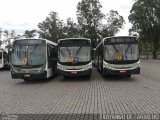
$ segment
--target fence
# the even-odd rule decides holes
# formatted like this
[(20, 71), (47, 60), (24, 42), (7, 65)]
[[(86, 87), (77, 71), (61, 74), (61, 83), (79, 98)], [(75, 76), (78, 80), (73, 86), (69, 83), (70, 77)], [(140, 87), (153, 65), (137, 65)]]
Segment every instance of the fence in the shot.
[[(143, 59), (153, 59), (153, 54), (150, 52), (146, 53), (148, 52), (142, 52), (144, 53), (140, 53), (140, 58)], [(160, 52), (158, 52), (157, 55), (157, 59), (159, 59), (160, 61)]]

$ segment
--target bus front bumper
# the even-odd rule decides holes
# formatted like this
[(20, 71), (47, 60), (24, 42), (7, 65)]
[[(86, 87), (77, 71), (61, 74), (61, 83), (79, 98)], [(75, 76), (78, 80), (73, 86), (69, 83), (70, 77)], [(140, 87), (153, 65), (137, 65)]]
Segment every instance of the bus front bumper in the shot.
[(137, 68), (130, 70), (113, 70), (106, 68), (105, 67), (103, 73), (104, 71), (104, 75), (120, 75), (127, 74), (125, 75), (136, 74), (140, 74), (140, 67), (137, 67)]
[(32, 74), (34, 73), (15, 73), (13, 72), (11, 73), (12, 79), (27, 79), (25, 78), (34, 79), (43, 79), (47, 78), (47, 71), (43, 71), (45, 72), (37, 73)]
[(90, 76), (92, 73), (92, 69), (89, 69), (81, 71), (73, 71), (75, 70), (70, 71), (66, 71), (60, 70), (58, 68), (57, 73), (64, 76), (84, 76), (82, 75), (86, 76)]

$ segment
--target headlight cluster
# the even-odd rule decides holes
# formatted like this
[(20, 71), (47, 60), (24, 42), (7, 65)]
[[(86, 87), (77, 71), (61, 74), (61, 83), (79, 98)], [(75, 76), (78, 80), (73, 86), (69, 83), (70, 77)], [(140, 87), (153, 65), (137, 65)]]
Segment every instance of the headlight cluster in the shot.
[(85, 70), (92, 69), (92, 63), (87, 64), (89, 65), (84, 66), (83, 70), (84, 69)]
[(64, 70), (63, 66), (62, 66), (59, 64), (57, 64), (57, 69), (62, 70)]
[[(90, 64), (84, 65), (83, 70), (93, 69), (92, 68), (92, 63), (88, 63)], [(57, 69), (60, 70), (67, 70), (64, 68), (65, 67), (59, 64), (57, 64)]]
[(134, 66), (134, 68), (136, 68), (140, 67), (140, 64), (138, 63), (137, 62)]
[(19, 72), (15, 69), (11, 68), (11, 71), (15, 72)]
[(38, 71), (41, 72), (45, 70), (45, 65), (43, 65), (41, 69)]
[(105, 68), (112, 69), (112, 67), (108, 64), (104, 62), (103, 63), (103, 67)]

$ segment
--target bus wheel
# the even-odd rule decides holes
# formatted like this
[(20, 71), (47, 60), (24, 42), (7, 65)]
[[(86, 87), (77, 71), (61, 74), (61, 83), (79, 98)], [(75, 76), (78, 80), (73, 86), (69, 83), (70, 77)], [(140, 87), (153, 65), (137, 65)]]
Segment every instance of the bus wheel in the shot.
[(101, 71), (100, 71), (103, 77), (106, 76), (104, 74), (103, 63), (101, 66)]
[(91, 74), (86, 75), (87, 78), (90, 78), (91, 76)]
[(27, 82), (31, 79), (29, 78), (24, 78), (24, 81)]
[(101, 72), (103, 78), (104, 77), (105, 77), (104, 69), (103, 68)]
[(127, 78), (131, 78), (131, 74), (129, 74), (128, 73)]
[(65, 75), (64, 77), (63, 75), (64, 79), (68, 79), (70, 77), (68, 76)]

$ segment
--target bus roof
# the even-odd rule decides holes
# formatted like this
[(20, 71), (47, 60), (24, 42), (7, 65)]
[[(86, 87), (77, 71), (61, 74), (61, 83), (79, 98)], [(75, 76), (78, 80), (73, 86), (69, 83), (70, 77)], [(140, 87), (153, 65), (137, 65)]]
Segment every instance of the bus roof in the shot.
[(107, 37), (103, 38), (101, 42), (99, 43), (95, 49), (96, 49), (102, 44), (103, 44), (105, 39), (110, 38), (127, 38), (128, 37), (133, 38), (137, 38), (137, 36), (110, 36), (112, 37)]
[(6, 52), (7, 54), (7, 51), (2, 48), (0, 48), (0, 52)]
[(70, 40), (87, 40), (92, 41), (88, 38), (67, 38), (65, 39), (59, 39), (58, 42), (61, 41), (67, 40), (65, 41)]
[(133, 38), (137, 38), (137, 36), (110, 36), (112, 37), (107, 37), (103, 38), (103, 40), (109, 38), (123, 38), (121, 37), (126, 38), (124, 37), (128, 38), (127, 37)]
[(23, 38), (21, 39), (15, 39), (14, 41), (27, 40), (43, 40), (47, 42), (48, 43), (52, 44), (56, 46), (58, 44), (56, 43), (46, 39), (40, 38)]

